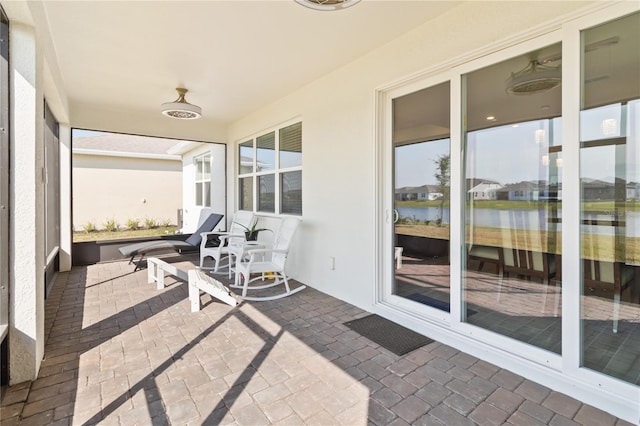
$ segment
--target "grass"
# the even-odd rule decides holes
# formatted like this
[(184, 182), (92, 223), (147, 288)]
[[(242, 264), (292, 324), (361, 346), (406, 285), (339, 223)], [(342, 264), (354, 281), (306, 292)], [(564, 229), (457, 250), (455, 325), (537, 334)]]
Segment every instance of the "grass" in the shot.
[[(473, 241), (474, 244), (487, 246), (515, 248), (526, 248), (527, 250), (561, 254), (562, 248), (561, 233), (542, 231), (518, 230), (484, 227), (474, 227), (472, 235), (467, 229), (466, 242)], [(596, 259), (604, 261), (619, 261), (629, 264), (640, 265), (640, 237), (621, 237), (617, 244), (613, 236), (594, 234), (583, 234), (582, 253), (583, 258)], [(418, 224), (411, 225), (396, 225), (395, 230), (398, 234), (440, 239), (449, 239), (449, 228)]]
[[(478, 200), (473, 202), (473, 209), (490, 209), (505, 210), (518, 209), (522, 210), (533, 209), (538, 209), (553, 206), (552, 202), (542, 201), (537, 202), (533, 201), (486, 200)], [(608, 201), (590, 201), (581, 203), (581, 210), (591, 212), (611, 212), (615, 211), (616, 205), (615, 201), (610, 200)], [(440, 207), (440, 200), (426, 201), (410, 200), (412, 201), (395, 201), (395, 207), (414, 207), (418, 208), (435, 207)], [(618, 211), (640, 211), (640, 201), (627, 201), (618, 203)], [(445, 201), (444, 207), (449, 209), (449, 202)], [(561, 208), (563, 203), (557, 202), (557, 208)], [(467, 208), (471, 207), (467, 201)]]
[(175, 234), (177, 227), (175, 226), (164, 226), (156, 228), (150, 229), (129, 230), (107, 231), (85, 232), (74, 232), (73, 237), (73, 242), (99, 241), (103, 240), (132, 238), (153, 236), (170, 235)]

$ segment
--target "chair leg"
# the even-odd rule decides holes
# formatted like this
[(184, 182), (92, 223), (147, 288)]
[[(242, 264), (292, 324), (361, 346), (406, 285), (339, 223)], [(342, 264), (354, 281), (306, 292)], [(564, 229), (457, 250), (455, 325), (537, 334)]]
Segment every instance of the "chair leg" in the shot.
[(289, 285), (288, 280), (285, 274), (283, 273), (280, 274), (283, 280), (285, 285), (286, 291), (287, 294), (291, 292)]
[(621, 292), (616, 292), (614, 295), (613, 317), (613, 333), (617, 333), (618, 331), (619, 313), (620, 308)]
[(500, 302), (501, 292), (503, 284), (504, 274), (504, 269), (500, 266), (502, 265), (498, 264), (498, 290), (497, 301)]
[(550, 280), (544, 277), (543, 281), (544, 289), (544, 293), (542, 307), (541, 311), (543, 314), (546, 310), (549, 288), (553, 283), (553, 287), (552, 291), (554, 292), (553, 299), (554, 308), (553, 313), (554, 317), (558, 317), (558, 312), (559, 304), (561, 293), (561, 288), (557, 280)]

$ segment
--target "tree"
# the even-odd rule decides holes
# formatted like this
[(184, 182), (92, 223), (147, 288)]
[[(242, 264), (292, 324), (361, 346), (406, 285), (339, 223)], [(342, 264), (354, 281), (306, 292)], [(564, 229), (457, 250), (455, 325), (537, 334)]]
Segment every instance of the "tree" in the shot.
[(436, 164), (436, 172), (434, 176), (438, 183), (438, 187), (439, 191), (442, 195), (440, 199), (439, 214), (437, 221), (438, 226), (442, 226), (445, 201), (449, 200), (450, 186), (450, 154), (442, 154), (434, 161)]

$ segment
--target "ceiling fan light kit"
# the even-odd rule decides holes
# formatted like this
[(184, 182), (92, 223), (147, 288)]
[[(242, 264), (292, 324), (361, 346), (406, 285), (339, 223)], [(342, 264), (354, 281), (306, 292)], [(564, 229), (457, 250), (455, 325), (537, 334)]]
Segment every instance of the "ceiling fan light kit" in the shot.
[(201, 107), (186, 102), (185, 95), (188, 91), (186, 88), (175, 88), (179, 96), (175, 101), (161, 104), (161, 108), (162, 114), (169, 117), (177, 119), (191, 120), (200, 118), (202, 114), (202, 110)]
[(331, 11), (344, 9), (354, 5), (361, 0), (294, 0), (299, 4), (315, 10), (326, 11)]
[(510, 75), (506, 82), (506, 92), (513, 95), (528, 95), (543, 92), (557, 87), (561, 82), (561, 66), (555, 67), (543, 65), (537, 60), (531, 60), (525, 68)]

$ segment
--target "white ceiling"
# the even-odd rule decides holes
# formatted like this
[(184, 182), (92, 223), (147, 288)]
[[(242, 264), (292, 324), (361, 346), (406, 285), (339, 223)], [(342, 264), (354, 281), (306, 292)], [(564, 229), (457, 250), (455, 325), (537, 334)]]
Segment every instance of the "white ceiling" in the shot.
[(231, 1), (47, 1), (43, 3), (59, 68), (72, 109), (90, 105), (95, 107), (143, 112), (159, 111), (160, 104), (176, 99), (175, 87), (188, 87), (187, 100), (202, 107), (204, 118), (225, 122), (233, 121), (352, 61), (368, 52), (456, 6), (460, 2), (442, 1), (364, 0), (351, 8), (333, 12), (314, 11), (296, 4), (293, 0)]

